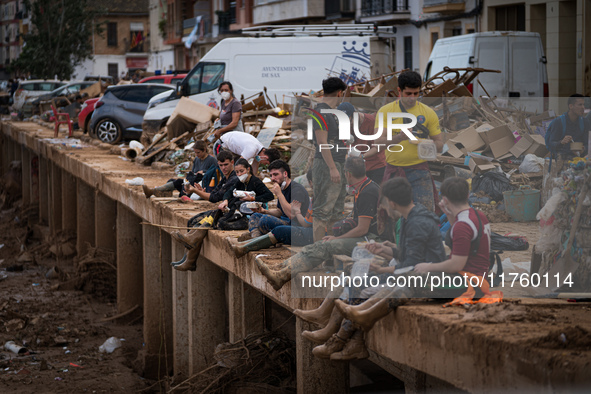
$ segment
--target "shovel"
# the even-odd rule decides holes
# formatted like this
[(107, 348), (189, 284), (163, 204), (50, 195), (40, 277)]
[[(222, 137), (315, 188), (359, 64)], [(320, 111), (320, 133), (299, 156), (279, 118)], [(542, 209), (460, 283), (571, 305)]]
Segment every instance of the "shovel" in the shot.
[(575, 272), (579, 265), (580, 264), (572, 259), (571, 251), (576, 233), (578, 229), (580, 217), (582, 212), (583, 202), (586, 196), (588, 188), (587, 185), (587, 179), (585, 179), (583, 186), (579, 194), (578, 199), (577, 206), (574, 214), (572, 227), (569, 236), (566, 248), (561, 259), (558, 260), (549, 271), (548, 273), (550, 277), (554, 277), (554, 275), (559, 274), (559, 278), (566, 278), (568, 274)]

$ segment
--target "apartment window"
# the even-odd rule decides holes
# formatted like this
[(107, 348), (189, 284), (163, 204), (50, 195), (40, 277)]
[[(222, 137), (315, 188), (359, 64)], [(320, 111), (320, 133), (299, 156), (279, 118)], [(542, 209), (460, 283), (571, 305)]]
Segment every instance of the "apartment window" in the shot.
[(462, 35), (462, 28), (461, 26), (457, 26), (452, 29), (452, 36), (457, 36)]
[(466, 33), (469, 34), (475, 33), (475, 29), (474, 28), (470, 28), (466, 30)]
[(110, 46), (117, 46), (118, 44), (117, 31), (117, 23), (115, 22), (109, 22), (107, 25), (107, 45)]
[(496, 7), (495, 10), (496, 22), (495, 29), (501, 31), (525, 31), (525, 4), (520, 4), (522, 5), (517, 5), (501, 7)]
[(412, 36), (406, 36), (408, 37), (404, 37), (404, 68), (407, 69), (411, 69), (411, 71), (413, 67), (413, 63), (412, 59), (413, 55), (412, 46)]
[(432, 32), (431, 35), (431, 47), (433, 48), (435, 44), (439, 37), (439, 32)]
[(108, 75), (116, 79), (119, 77), (118, 68), (118, 64), (116, 63), (108, 63)]

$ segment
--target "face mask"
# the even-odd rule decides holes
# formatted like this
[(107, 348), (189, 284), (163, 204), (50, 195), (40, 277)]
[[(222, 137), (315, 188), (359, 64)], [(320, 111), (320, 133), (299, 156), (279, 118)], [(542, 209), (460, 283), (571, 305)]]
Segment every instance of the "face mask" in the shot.
[(356, 189), (352, 186), (350, 185), (346, 185), (346, 191), (348, 195), (354, 195), (356, 193)]
[(258, 154), (255, 158), (256, 161), (259, 162), (261, 161), (261, 158)]
[(284, 190), (286, 186), (286, 181), (283, 181), (281, 185), (281, 189)]
[(224, 98), (225, 102), (227, 100), (231, 97), (230, 93), (225, 91), (220, 93), (223, 100)]
[(247, 173), (239, 176), (238, 175), (238, 179), (240, 180), (240, 182), (244, 183), (248, 177), (248, 174)]

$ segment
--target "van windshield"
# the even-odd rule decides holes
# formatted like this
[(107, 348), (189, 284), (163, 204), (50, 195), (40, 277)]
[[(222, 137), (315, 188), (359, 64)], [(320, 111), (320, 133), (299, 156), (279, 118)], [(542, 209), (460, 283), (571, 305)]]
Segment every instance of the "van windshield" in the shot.
[(189, 95), (193, 95), (210, 91), (217, 89), (220, 83), (224, 81), (225, 69), (225, 63), (219, 63), (199, 62), (186, 78), (189, 89)]

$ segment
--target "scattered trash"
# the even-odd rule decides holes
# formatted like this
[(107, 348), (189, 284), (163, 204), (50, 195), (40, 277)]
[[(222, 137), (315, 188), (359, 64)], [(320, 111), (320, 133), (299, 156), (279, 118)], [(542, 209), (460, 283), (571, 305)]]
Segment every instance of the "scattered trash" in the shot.
[(122, 346), (121, 342), (118, 338), (114, 337), (109, 337), (99, 348), (99, 352), (103, 353), (105, 352), (110, 354), (111, 353), (116, 349)]
[(55, 380), (57, 381), (61, 381), (64, 379), (60, 377), (55, 377), (54, 381)]
[(70, 367), (71, 366), (79, 368), (83, 368), (85, 367), (72, 363), (70, 363)]
[(125, 180), (126, 184), (127, 184), (131, 186), (140, 186), (144, 185), (144, 181), (143, 178), (139, 177), (135, 177), (137, 178), (129, 179)]
[(567, 340), (566, 336), (563, 332), (559, 337), (559, 338), (561, 342), (566, 344)]
[(40, 286), (40, 283), (33, 283), (32, 286), (37, 287), (35, 286)]
[(58, 267), (56, 265), (46, 272), (45, 277), (48, 279), (59, 279), (61, 273)]
[(4, 244), (0, 244), (0, 248), (1, 250), (4, 246)]
[(16, 354), (21, 354), (26, 353), (27, 349), (18, 345), (13, 341), (9, 341), (5, 343), (4, 348), (7, 350), (12, 352)]

